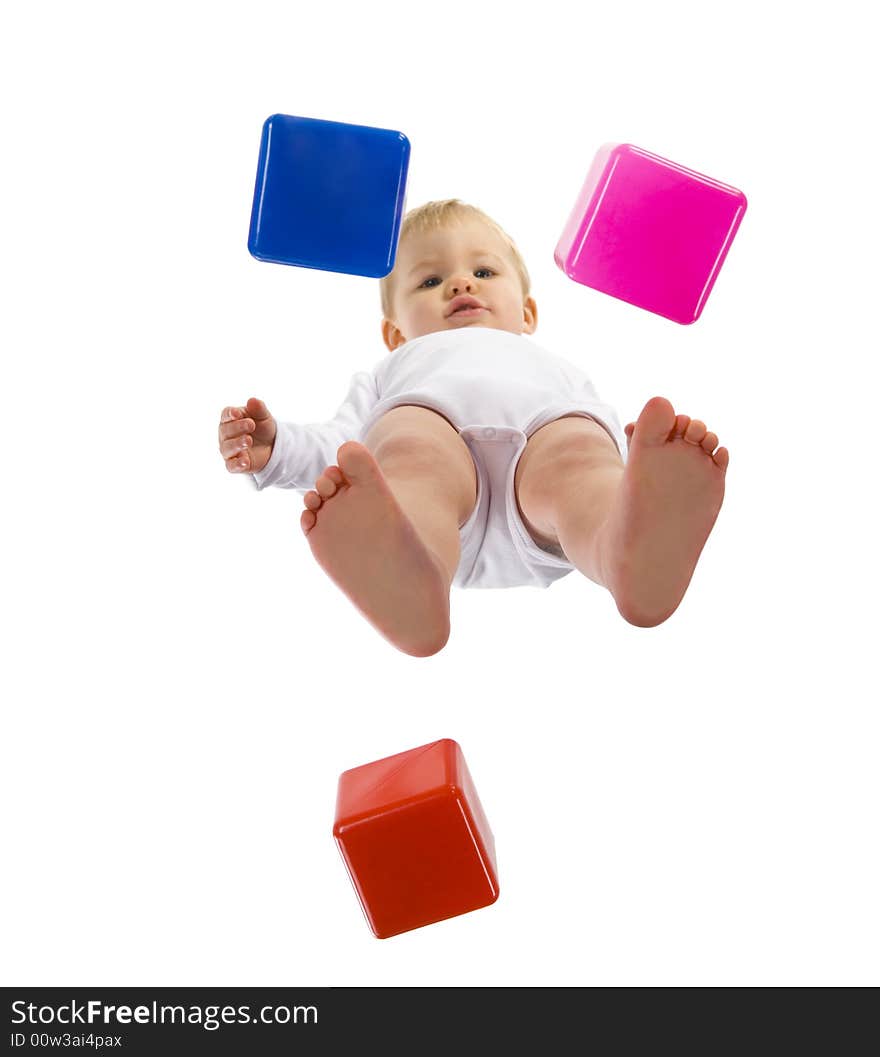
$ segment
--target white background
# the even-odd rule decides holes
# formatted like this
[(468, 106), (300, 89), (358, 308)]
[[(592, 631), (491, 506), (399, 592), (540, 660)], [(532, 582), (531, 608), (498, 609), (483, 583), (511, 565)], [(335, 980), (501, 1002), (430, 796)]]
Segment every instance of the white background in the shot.
[[(32, 3), (7, 14), (0, 43), (4, 161), (2, 177), (3, 619), (3, 984), (322, 985), (878, 984), (878, 907), (876, 457), (876, 77), (865, 4), (539, 3), (321, 5)], [(626, 423), (657, 393), (711, 426), (731, 452), (726, 501), (680, 611), (656, 630), (627, 626), (603, 590), (574, 574), (548, 589), (455, 592), (451, 642), (433, 659), (409, 659), (381, 639), (315, 565), (298, 527), (298, 493), (256, 490), (226, 473), (215, 446), (220, 408), (259, 394), (281, 418), (314, 422), (332, 417), (353, 375), (382, 359), (378, 281), (256, 262), (245, 249), (262, 121), (273, 112), (397, 129), (412, 142), (407, 205), (456, 196), (486, 209), (516, 240), (531, 270), (540, 316), (535, 341), (580, 365)], [(502, 896), (494, 906), (385, 941), (370, 934), (331, 836), (339, 772), (444, 736), (460, 742), (496, 838)], [(628, 141), (744, 190), (750, 206), (700, 321), (682, 327), (572, 283), (554, 265), (552, 252), (599, 145)]]

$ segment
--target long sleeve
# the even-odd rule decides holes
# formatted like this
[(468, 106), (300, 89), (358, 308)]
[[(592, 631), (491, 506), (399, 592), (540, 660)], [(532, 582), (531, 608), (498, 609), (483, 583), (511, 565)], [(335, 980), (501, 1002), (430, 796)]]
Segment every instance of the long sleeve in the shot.
[(251, 476), (258, 490), (271, 486), (304, 490), (312, 488), (317, 478), (327, 466), (335, 463), (338, 446), (349, 440), (360, 440), (361, 427), (379, 399), (375, 375), (367, 372), (358, 372), (352, 379), (348, 395), (330, 422), (310, 424), (277, 423), (277, 432), (271, 457), (263, 470)]

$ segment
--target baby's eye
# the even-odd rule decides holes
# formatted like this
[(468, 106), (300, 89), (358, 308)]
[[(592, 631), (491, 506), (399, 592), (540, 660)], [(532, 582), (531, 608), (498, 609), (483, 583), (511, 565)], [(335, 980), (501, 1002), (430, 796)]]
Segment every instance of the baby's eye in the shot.
[[(476, 275), (480, 272), (486, 272), (491, 275), (495, 274), (492, 269), (488, 268), (480, 268), (476, 269), (474, 274)], [(439, 277), (433, 276), (423, 281), (420, 287), (425, 287), (427, 283), (429, 283), (436, 279), (439, 283)]]

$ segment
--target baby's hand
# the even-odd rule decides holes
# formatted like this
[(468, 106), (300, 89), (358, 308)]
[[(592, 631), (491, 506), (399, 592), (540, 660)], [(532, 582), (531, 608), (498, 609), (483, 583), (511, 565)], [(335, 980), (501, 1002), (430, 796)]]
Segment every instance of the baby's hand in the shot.
[(250, 398), (244, 407), (226, 407), (221, 414), (219, 429), (219, 450), (225, 461), (227, 469), (232, 473), (257, 472), (263, 469), (270, 458), (276, 434), (276, 422), (262, 401), (256, 398)]

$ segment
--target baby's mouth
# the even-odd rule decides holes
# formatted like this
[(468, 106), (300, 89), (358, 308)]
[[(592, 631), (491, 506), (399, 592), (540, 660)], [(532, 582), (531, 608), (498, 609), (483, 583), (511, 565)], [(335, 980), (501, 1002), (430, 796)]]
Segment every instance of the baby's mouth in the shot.
[(473, 314), (473, 310), (482, 310), (483, 307), (477, 298), (470, 295), (459, 295), (452, 300), (452, 308), (447, 314), (447, 318), (461, 314)]

